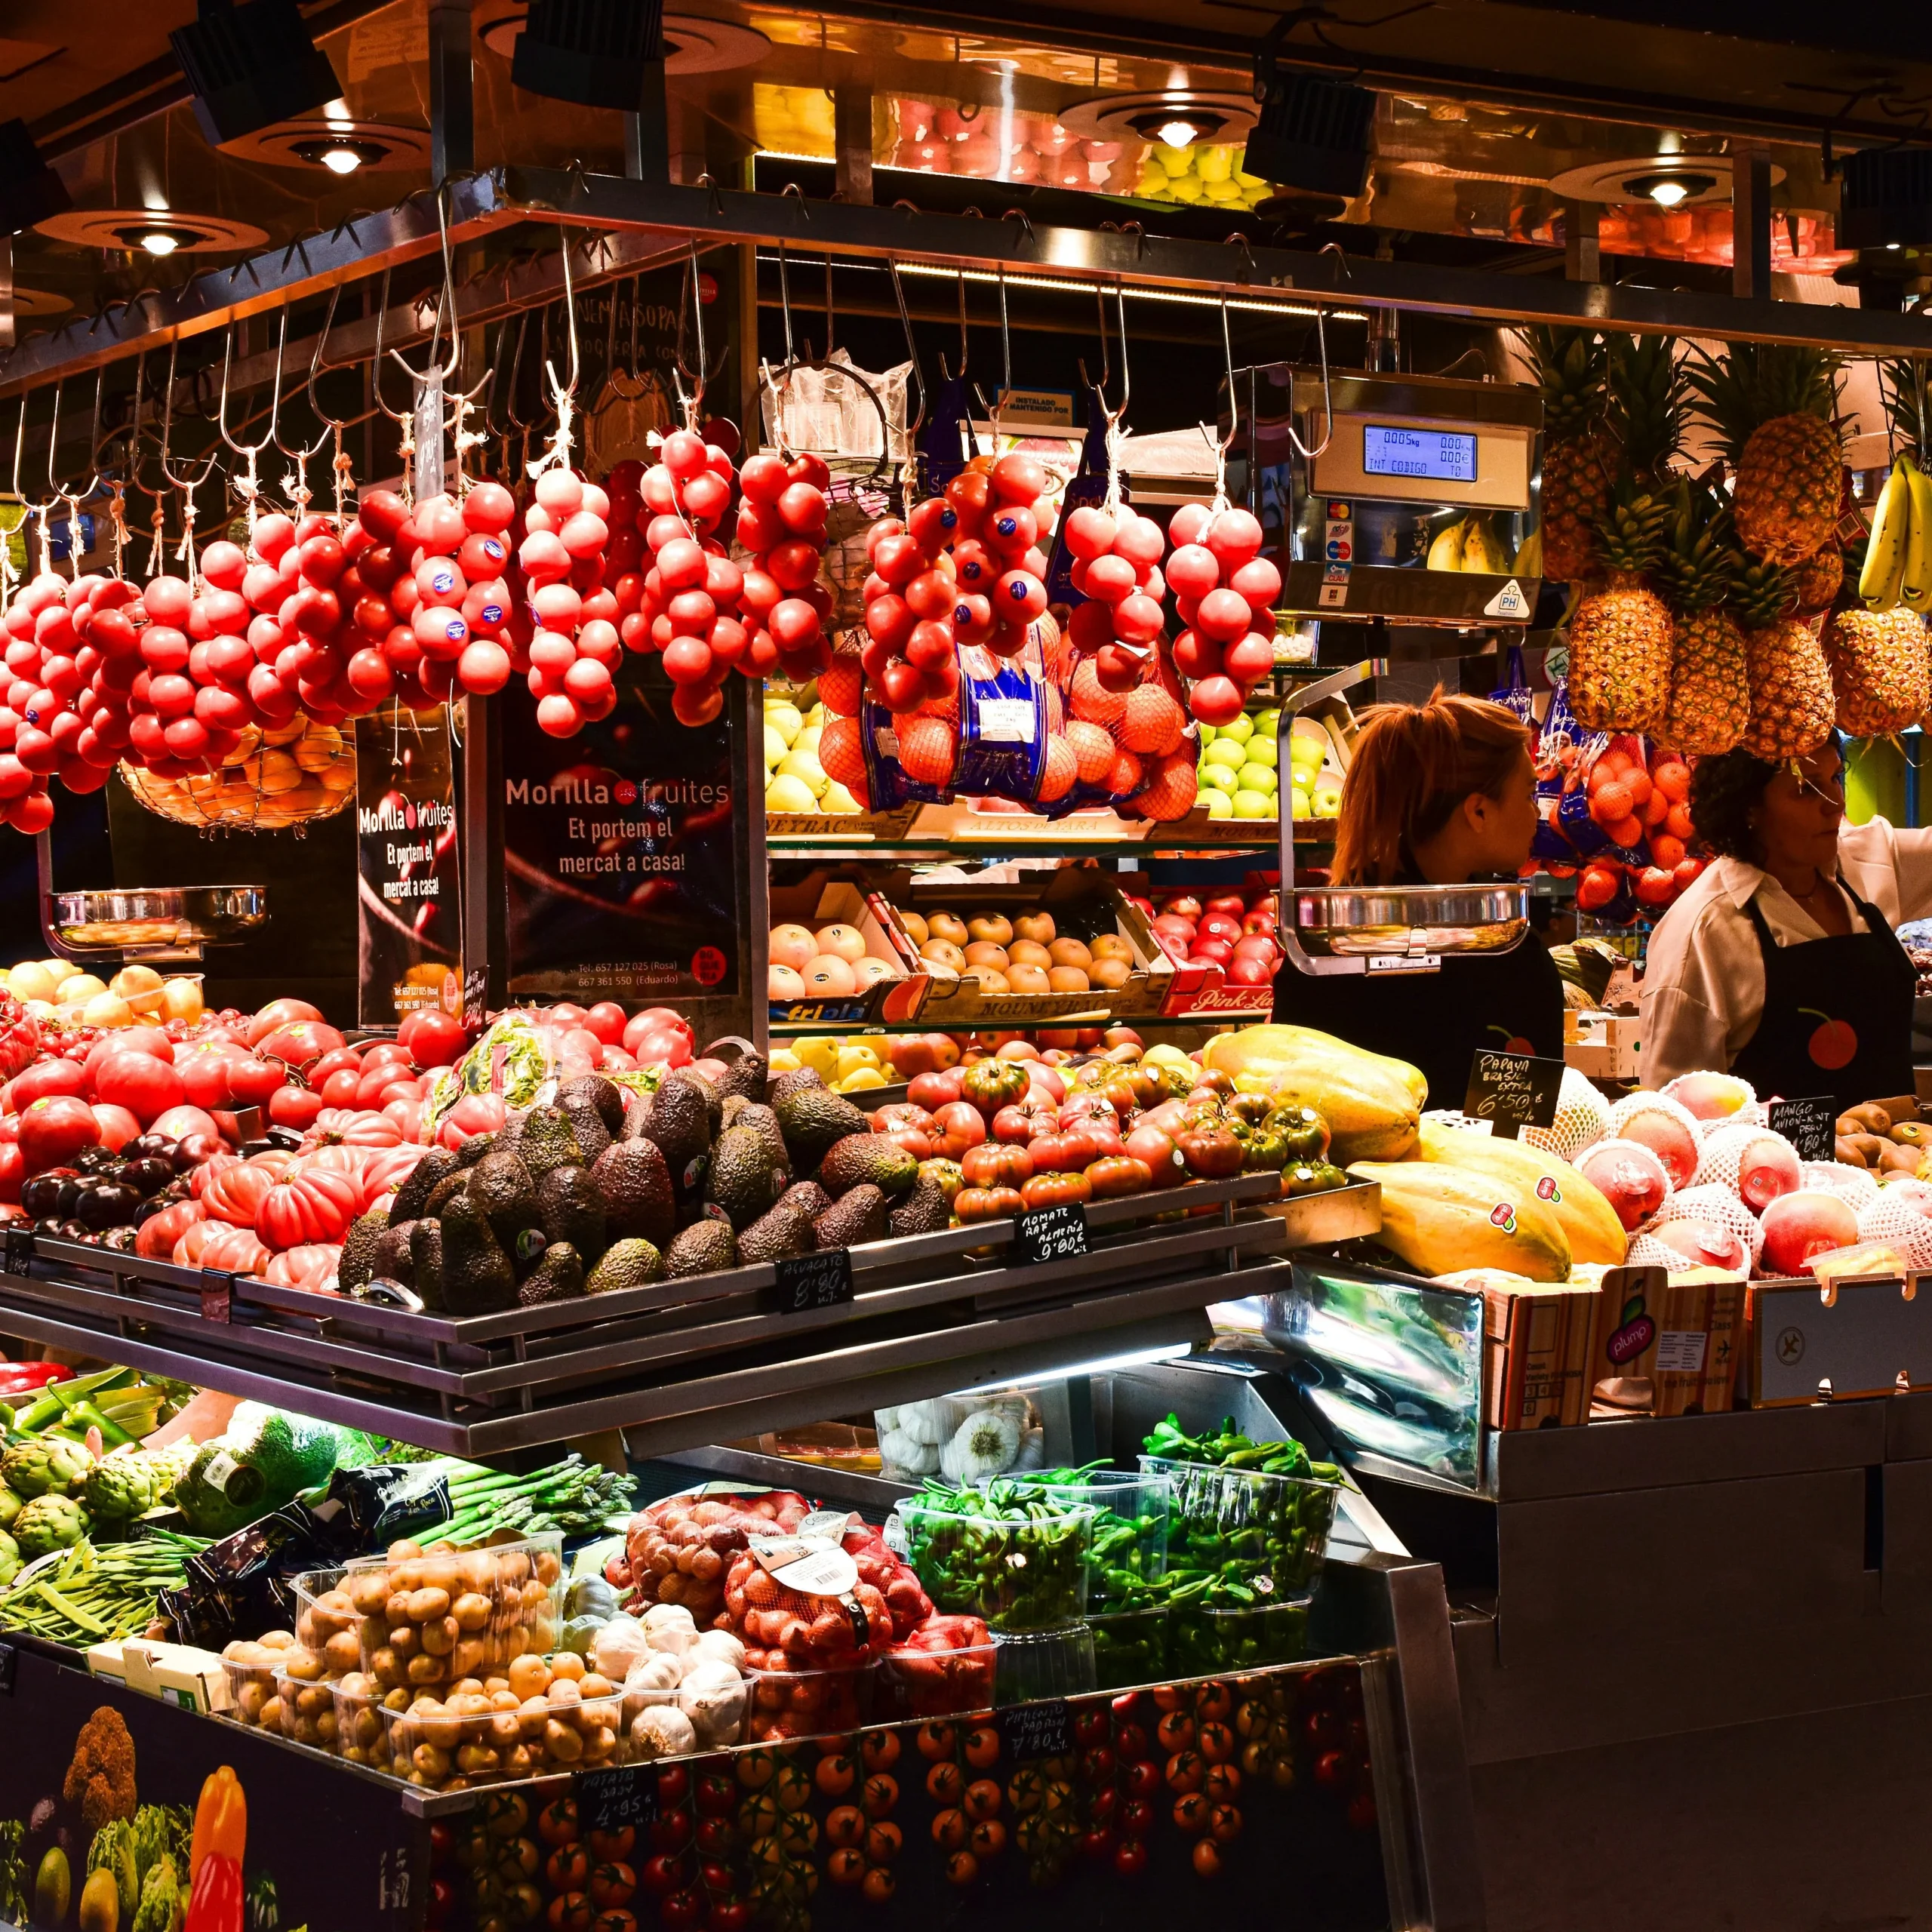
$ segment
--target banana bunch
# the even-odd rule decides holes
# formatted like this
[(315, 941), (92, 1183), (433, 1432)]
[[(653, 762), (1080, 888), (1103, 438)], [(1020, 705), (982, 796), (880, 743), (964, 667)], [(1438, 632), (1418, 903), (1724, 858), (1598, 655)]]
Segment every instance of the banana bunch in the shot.
[(1870, 609), (1883, 611), (1903, 605), (1915, 611), (1932, 612), (1932, 478), (1920, 470), (1909, 455), (1899, 457), (1879, 496), (1858, 586), (1860, 595)]
[(1491, 529), (1487, 515), (1472, 512), (1445, 527), (1432, 540), (1426, 561), (1427, 569), (1509, 575), (1511, 567), (1508, 555)]

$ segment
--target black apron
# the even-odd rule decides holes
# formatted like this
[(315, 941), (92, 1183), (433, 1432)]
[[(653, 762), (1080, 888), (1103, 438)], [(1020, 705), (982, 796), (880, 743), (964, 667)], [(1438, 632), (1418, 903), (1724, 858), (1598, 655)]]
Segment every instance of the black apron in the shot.
[(1730, 1071), (1750, 1083), (1761, 1098), (1834, 1095), (1841, 1109), (1915, 1091), (1911, 1025), (1917, 973), (1883, 916), (1857, 897), (1841, 878), (1838, 881), (1871, 929), (1779, 946), (1753, 900), (1745, 908), (1760, 943), (1764, 978), (1764, 1005), (1757, 1031), (1734, 1058)]
[(1474, 1054), (1479, 1049), (1527, 1054), (1560, 1060), (1564, 1055), (1564, 995), (1562, 980), (1547, 950), (1531, 931), (1513, 948), (1502, 952), (1445, 955), (1438, 971), (1415, 974), (1318, 976), (1305, 974), (1285, 960), (1275, 976), (1272, 1019), (1276, 1022), (1311, 1027), (1417, 1066), (1426, 1077), (1429, 1106), (1459, 1109), (1466, 1096)]

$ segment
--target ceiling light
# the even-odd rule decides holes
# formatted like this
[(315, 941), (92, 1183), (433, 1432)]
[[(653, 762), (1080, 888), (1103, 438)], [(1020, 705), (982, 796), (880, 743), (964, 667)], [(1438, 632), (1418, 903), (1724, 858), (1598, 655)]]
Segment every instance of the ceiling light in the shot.
[(635, 112), (642, 103), (645, 67), (664, 60), (662, 0), (531, 0), (512, 58), (512, 85), (525, 91), (577, 105)]
[(1675, 170), (1654, 171), (1626, 178), (1622, 184), (1626, 194), (1648, 198), (1665, 208), (1674, 208), (1691, 198), (1706, 194), (1717, 184), (1715, 175)]
[(0, 123), (0, 234), (10, 235), (66, 210), (71, 205), (68, 192), (59, 175), (41, 156), (23, 120), (17, 118)]
[(375, 142), (332, 134), (296, 143), (291, 151), (301, 159), (323, 166), (337, 176), (346, 177), (353, 174), (365, 165), (380, 162), (388, 153), (386, 146)]
[(140, 235), (140, 246), (147, 252), (156, 257), (165, 257), (176, 251), (180, 245), (180, 236), (174, 232), (164, 229), (157, 229)]
[(1296, 16), (1286, 14), (1272, 32), (1255, 63), (1254, 96), (1260, 106), (1257, 122), (1248, 137), (1241, 167), (1246, 174), (1308, 193), (1352, 198), (1361, 193), (1366, 182), (1376, 97), (1371, 91), (1304, 72), (1283, 72), (1275, 65), (1275, 51), (1285, 27)]
[(1199, 142), (1214, 140), (1226, 125), (1224, 116), (1193, 109), (1182, 110), (1170, 106), (1134, 115), (1129, 124), (1143, 139), (1155, 140), (1173, 150), (1183, 150)]
[(201, 231), (187, 224), (155, 218), (128, 225), (116, 231), (122, 245), (131, 249), (138, 248), (156, 257), (168, 257), (184, 246), (190, 246), (203, 238)]
[(326, 56), (316, 46), (294, 0), (251, 0), (237, 8), (229, 0), (198, 0), (198, 17), (193, 23), (170, 32), (169, 40), (192, 91), (195, 115), (208, 140), (218, 147), (278, 122), (311, 113), (342, 97), (343, 89)]

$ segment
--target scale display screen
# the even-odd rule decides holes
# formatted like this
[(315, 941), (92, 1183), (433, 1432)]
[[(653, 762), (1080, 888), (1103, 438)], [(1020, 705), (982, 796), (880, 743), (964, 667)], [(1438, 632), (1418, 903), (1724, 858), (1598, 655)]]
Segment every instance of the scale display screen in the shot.
[(1406, 478), (1472, 484), (1478, 480), (1478, 438), (1475, 433), (1435, 430), (1416, 427), (1367, 423), (1363, 425), (1363, 470), (1364, 475)]

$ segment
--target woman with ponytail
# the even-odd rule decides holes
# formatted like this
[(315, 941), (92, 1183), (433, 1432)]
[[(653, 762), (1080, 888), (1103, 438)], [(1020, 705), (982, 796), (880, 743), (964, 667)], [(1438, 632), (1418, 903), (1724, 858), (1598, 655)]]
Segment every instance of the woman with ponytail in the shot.
[[(1379, 705), (1367, 712), (1343, 787), (1331, 881), (1335, 885), (1456, 884), (1518, 877), (1528, 857), (1539, 819), (1528, 732), (1507, 708), (1438, 688), (1424, 706)], [(1275, 1020), (1309, 1026), (1417, 1066), (1427, 1078), (1431, 1106), (1457, 1107), (1465, 1097), (1474, 1053), (1484, 1048), (1562, 1057), (1562, 983), (1549, 954), (1532, 934), (1506, 952), (1446, 955), (1439, 971), (1414, 974), (1311, 976), (1284, 962), (1275, 979)]]

